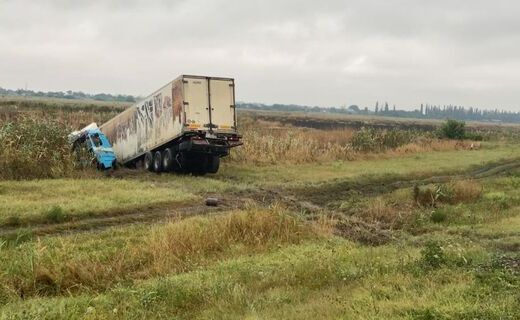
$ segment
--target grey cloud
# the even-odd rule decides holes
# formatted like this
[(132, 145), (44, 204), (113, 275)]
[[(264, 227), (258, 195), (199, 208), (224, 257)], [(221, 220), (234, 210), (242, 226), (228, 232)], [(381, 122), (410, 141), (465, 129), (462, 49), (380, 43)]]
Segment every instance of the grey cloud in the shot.
[(22, 1), (0, 0), (0, 87), (21, 87), (27, 82), (33, 89), (52, 90), (78, 90), (146, 94), (181, 73), (197, 73), (237, 77), (239, 99), (246, 101), (293, 103), (327, 106), (355, 103), (364, 106), (372, 106), (376, 100), (387, 100), (400, 106), (416, 106), (422, 102), (510, 108), (518, 108), (516, 91), (520, 84), (520, 21), (517, 17), (520, 7), (516, 1), (499, 0), (492, 2), (482, 0), (468, 1), (369, 0), (347, 1), (236, 1), (232, 0), (148, 1)]

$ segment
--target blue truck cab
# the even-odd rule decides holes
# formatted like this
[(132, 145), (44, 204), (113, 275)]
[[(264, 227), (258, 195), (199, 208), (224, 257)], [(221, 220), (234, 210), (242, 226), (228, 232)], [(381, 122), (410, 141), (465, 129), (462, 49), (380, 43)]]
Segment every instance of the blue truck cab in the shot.
[(113, 168), (116, 166), (116, 157), (111, 145), (106, 136), (97, 128), (93, 129), (90, 129), (85, 132), (88, 138), (86, 141), (89, 148), (96, 158), (97, 164), (98, 169), (103, 170)]
[(98, 127), (95, 125), (90, 125), (79, 131), (74, 132), (69, 136), (73, 145), (73, 149), (82, 148), (86, 148), (93, 157), (93, 161), (99, 170), (116, 169), (117, 161), (114, 151), (107, 137), (100, 131)]

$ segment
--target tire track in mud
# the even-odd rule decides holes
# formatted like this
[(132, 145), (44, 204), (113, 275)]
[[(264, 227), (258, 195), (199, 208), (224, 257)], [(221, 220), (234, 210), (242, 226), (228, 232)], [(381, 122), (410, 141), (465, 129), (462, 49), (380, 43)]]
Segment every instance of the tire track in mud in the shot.
[(347, 197), (353, 194), (365, 196), (375, 196), (391, 192), (398, 189), (414, 187), (416, 185), (420, 186), (429, 184), (446, 183), (453, 180), (468, 179), (478, 180), (501, 175), (512, 170), (520, 168), (520, 159), (512, 159), (488, 164), (476, 169), (470, 169), (465, 172), (440, 175), (404, 178), (400, 176), (373, 179), (367, 178), (360, 178), (361, 182), (352, 179), (339, 181), (333, 181), (291, 190), (295, 197), (319, 206), (323, 206), (330, 202)]
[(230, 198), (221, 198), (218, 207), (206, 206), (201, 199), (198, 204), (193, 205), (185, 204), (174, 204), (159, 206), (154, 208), (132, 209), (114, 212), (91, 217), (74, 217), (69, 221), (58, 223), (42, 222), (33, 224), (29, 223), (19, 226), (0, 226), (0, 239), (13, 240), (17, 238), (20, 230), (29, 230), (32, 236), (60, 235), (71, 234), (82, 232), (90, 232), (101, 231), (109, 227), (129, 225), (137, 223), (150, 224), (163, 221), (167, 221), (171, 219), (180, 219), (200, 215), (212, 214), (235, 209), (242, 207), (236, 199)]
[(416, 185), (425, 185), (435, 183), (443, 183), (458, 179), (481, 179), (500, 175), (511, 170), (520, 168), (520, 159), (514, 159), (490, 164), (462, 173), (405, 179), (401, 176), (368, 180), (360, 182), (350, 180), (327, 182), (313, 186), (297, 189), (275, 189), (259, 188), (258, 190), (233, 193), (223, 196), (215, 195), (219, 200), (219, 205), (215, 207), (206, 206), (201, 198), (199, 204), (172, 204), (149, 208), (123, 210), (92, 217), (74, 217), (73, 220), (60, 223), (41, 222), (18, 226), (0, 226), (0, 238), (7, 239), (16, 239), (21, 229), (29, 229), (32, 235), (37, 236), (68, 234), (100, 231), (110, 227), (142, 223), (150, 224), (177, 218), (185, 218), (198, 215), (215, 214), (236, 209), (246, 208), (248, 202), (264, 206), (279, 202), (292, 209), (312, 215), (325, 212), (332, 213), (327, 207), (328, 203), (347, 197), (353, 192), (366, 196), (373, 196), (391, 192), (397, 189), (412, 187)]

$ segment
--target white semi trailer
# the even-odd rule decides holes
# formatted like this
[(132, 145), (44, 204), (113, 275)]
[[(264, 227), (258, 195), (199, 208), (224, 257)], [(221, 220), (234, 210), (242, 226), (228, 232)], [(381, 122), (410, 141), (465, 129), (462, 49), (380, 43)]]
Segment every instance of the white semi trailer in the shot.
[(202, 174), (218, 172), (220, 158), (229, 155), (230, 148), (241, 145), (240, 136), (237, 131), (234, 79), (228, 78), (182, 75), (104, 124), (99, 128), (110, 140), (119, 163), (129, 166), (142, 164), (148, 170), (157, 172), (176, 171)]

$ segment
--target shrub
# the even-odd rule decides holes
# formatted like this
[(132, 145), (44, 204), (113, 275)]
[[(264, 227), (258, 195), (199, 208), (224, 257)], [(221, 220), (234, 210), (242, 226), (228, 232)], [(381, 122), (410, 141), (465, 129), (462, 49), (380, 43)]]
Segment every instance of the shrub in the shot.
[(465, 138), (466, 138), (466, 132), (465, 123), (464, 121), (460, 121), (449, 119), (442, 125), (439, 132), (439, 138), (457, 139), (461, 140)]

